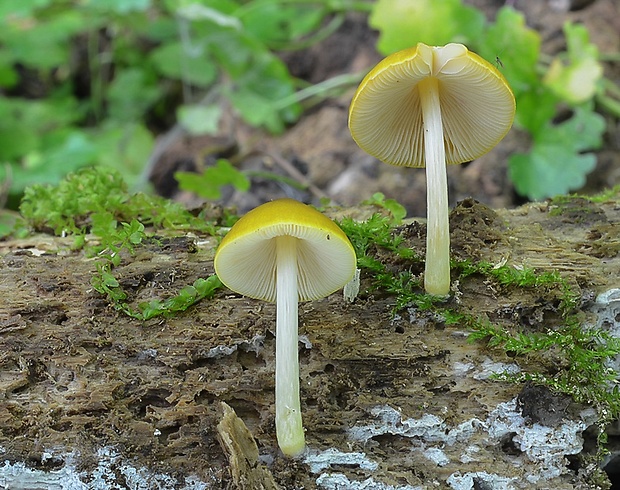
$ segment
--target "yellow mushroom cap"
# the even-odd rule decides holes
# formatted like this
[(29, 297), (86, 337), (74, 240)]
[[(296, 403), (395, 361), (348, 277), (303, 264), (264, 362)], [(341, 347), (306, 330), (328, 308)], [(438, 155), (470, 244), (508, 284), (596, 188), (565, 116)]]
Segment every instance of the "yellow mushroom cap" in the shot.
[(403, 50), (388, 56), (373, 68), (361, 82), (351, 102), (349, 113), (349, 127), (353, 138), (362, 149), (384, 162), (389, 164), (415, 167), (425, 167), (424, 128), (418, 83), (428, 77), (436, 77), (439, 85), (439, 95), (445, 144), (446, 163), (455, 164), (472, 160), (486, 153), (504, 137), (512, 125), (515, 112), (515, 101), (513, 93), (503, 75), (491, 64), (461, 44), (452, 43), (442, 47), (433, 47), (420, 43), (416, 47)]
[(343, 231), (329, 218), (309, 206), (291, 199), (279, 199), (259, 206), (246, 214), (235, 224), (221, 242), (215, 254), (214, 265), (218, 277), (229, 289), (249, 297), (271, 301), (276, 301), (276, 244), (274, 239), (280, 236), (291, 236), (298, 239), (297, 256), (299, 301), (314, 300), (327, 296), (350, 281), (356, 271), (356, 256), (352, 245)]

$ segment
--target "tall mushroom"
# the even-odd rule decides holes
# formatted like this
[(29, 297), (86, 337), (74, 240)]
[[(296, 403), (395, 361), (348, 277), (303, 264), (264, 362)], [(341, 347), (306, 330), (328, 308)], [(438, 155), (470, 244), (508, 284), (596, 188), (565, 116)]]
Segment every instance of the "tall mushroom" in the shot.
[(448, 295), (450, 290), (450, 247), (446, 164), (458, 164), (478, 158), (496, 145), (506, 134), (511, 127), (515, 112), (515, 98), (505, 78), (493, 65), (467, 49), (464, 45), (453, 43), (437, 47), (420, 43), (415, 47), (400, 51), (387, 57), (374, 67), (361, 82), (351, 102), (349, 113), (349, 126), (352, 137), (363, 150), (382, 161), (396, 166), (426, 167), (427, 185), (427, 244), (424, 282), (425, 290), (432, 295)]
[(356, 257), (353, 247), (344, 232), (331, 220), (311, 207), (291, 199), (281, 199), (261, 205), (249, 212), (235, 224), (221, 242), (215, 254), (214, 265), (218, 277), (231, 290), (253, 298), (276, 302), (276, 371), (275, 375), (276, 431), (278, 443), (283, 453), (288, 456), (297, 456), (303, 451), (305, 444), (300, 405), (298, 351), (298, 301), (314, 300), (325, 297), (345, 285), (354, 275), (356, 268)]

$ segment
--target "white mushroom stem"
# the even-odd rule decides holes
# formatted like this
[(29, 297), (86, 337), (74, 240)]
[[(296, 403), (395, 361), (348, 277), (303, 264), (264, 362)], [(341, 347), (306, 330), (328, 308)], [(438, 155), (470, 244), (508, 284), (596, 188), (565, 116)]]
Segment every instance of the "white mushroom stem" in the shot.
[(276, 433), (279, 446), (285, 455), (293, 457), (298, 455), (304, 450), (305, 444), (301, 413), (299, 389), (298, 336), (298, 296), (297, 273), (297, 239), (290, 236), (281, 236), (276, 238), (276, 270), (277, 277), (276, 292), (277, 296), (276, 303), (277, 308), (276, 319), (276, 370), (275, 375)]
[(427, 244), (424, 281), (425, 291), (430, 294), (443, 296), (449, 294), (450, 288), (450, 245), (448, 207), (447, 176), (443, 130), (439, 97), (438, 80), (434, 77), (430, 77), (419, 84), (420, 97), (423, 115), (427, 186)]

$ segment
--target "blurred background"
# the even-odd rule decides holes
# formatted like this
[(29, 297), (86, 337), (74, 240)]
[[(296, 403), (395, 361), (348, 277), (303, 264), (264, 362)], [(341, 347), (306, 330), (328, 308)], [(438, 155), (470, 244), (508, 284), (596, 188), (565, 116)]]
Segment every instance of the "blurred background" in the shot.
[(617, 0), (374, 0), (1, 0), (0, 9), (0, 204), (6, 209), (17, 209), (25, 187), (37, 183), (56, 184), (68, 173), (86, 166), (106, 166), (120, 173), (132, 189), (156, 193), (195, 207), (207, 201), (237, 208), (240, 213), (273, 198), (286, 196), (316, 204), (327, 202), (353, 206), (379, 192), (404, 204), (410, 216), (425, 216), (425, 177), (423, 169), (396, 168), (379, 162), (355, 146), (347, 127), (348, 105), (356, 87), (368, 70), (387, 54), (422, 42), (433, 45), (459, 41), (497, 66), (511, 84), (518, 103), (514, 128), (494, 150), (474, 162), (448, 167), (450, 204), (469, 196), (495, 207), (510, 207), (568, 192), (594, 193), (620, 184), (620, 6)]

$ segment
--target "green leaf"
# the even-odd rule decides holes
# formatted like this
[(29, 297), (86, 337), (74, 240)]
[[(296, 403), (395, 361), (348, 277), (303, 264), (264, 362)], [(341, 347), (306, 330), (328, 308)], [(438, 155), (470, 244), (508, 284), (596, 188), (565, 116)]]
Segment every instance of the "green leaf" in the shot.
[(93, 140), (96, 150), (96, 163), (108, 167), (114, 168), (123, 174), (124, 178), (130, 186), (134, 185), (143, 171), (155, 143), (154, 135), (141, 123), (132, 123), (122, 124), (112, 121), (106, 121), (101, 127), (99, 132), (95, 133)]
[(582, 106), (575, 109), (574, 115), (568, 120), (557, 126), (559, 129), (558, 143), (564, 144), (568, 144), (577, 151), (584, 151), (599, 148), (602, 142), (602, 136), (605, 130), (606, 124), (605, 119), (599, 114), (595, 112), (592, 106)]
[(598, 60), (598, 48), (593, 44), (589, 42), (589, 34), (585, 26), (567, 23), (563, 26), (568, 50), (568, 60), (564, 61), (559, 57), (554, 58), (544, 78), (544, 83), (562, 99), (573, 105), (579, 104), (591, 99), (596, 94), (597, 86), (603, 75), (603, 69), (601, 64)]
[(266, 44), (272, 46), (283, 47), (320, 27), (321, 21), (328, 11), (322, 6), (313, 4), (287, 4), (279, 0), (267, 0), (260, 2), (252, 2), (240, 10), (237, 14), (243, 23), (246, 30)]
[(17, 225), (20, 219), (19, 215), (15, 212), (4, 209), (0, 209), (0, 239), (5, 237), (11, 234), (15, 231)]
[(36, 134), (27, 126), (18, 122), (14, 121), (12, 125), (5, 126), (4, 122), (0, 122), (0, 160), (4, 161), (11, 160), (15, 160), (30, 152), (35, 150), (38, 146), (39, 140)]
[(517, 191), (533, 200), (537, 200), (565, 193), (583, 186), (585, 182), (585, 176), (596, 166), (596, 157), (592, 154), (582, 154), (583, 151), (599, 147), (606, 122), (600, 115), (584, 108), (577, 108), (572, 118), (565, 122), (556, 126), (550, 125), (536, 135), (533, 147), (529, 154), (516, 154), (509, 159), (509, 173)]
[(39, 133), (44, 137), (57, 129), (62, 129), (79, 119), (81, 115), (77, 101), (73, 97), (64, 96), (42, 100), (29, 100), (18, 98), (6, 98), (0, 97), (0, 127), (24, 124), (32, 133)]
[(383, 208), (387, 210), (392, 215), (393, 219), (393, 224), (397, 225), (401, 224), (407, 213), (406, 208), (394, 199), (385, 199), (385, 195), (381, 192), (377, 192), (372, 195), (371, 199), (363, 202), (363, 204), (373, 204)]
[(556, 114), (558, 99), (553, 93), (542, 84), (538, 84), (528, 91), (523, 92), (518, 95), (515, 123), (528, 130), (534, 136), (540, 132), (544, 131), (549, 122)]
[(450, 42), (457, 42), (468, 43), (480, 36), (485, 20), (482, 12), (472, 7), (462, 5), (461, 0), (378, 0), (375, 4), (369, 21), (370, 25), (380, 31), (378, 50), (385, 55), (406, 48), (414, 46), (420, 42), (430, 45), (443, 45)]
[(245, 192), (250, 189), (250, 181), (246, 176), (234, 167), (226, 159), (221, 159), (216, 162), (216, 165), (206, 169), (202, 175), (189, 172), (176, 172), (174, 176), (179, 183), (180, 189), (192, 192), (203, 198), (213, 200), (221, 198), (221, 187), (228, 185), (233, 185), (237, 190)]
[(3, 0), (0, 3), (0, 19), (6, 20), (12, 20), (19, 17), (25, 17), (33, 14), (35, 10), (48, 6), (53, 0)]
[(230, 29), (220, 29), (212, 34), (209, 38), (209, 49), (219, 64), (233, 79), (237, 79), (245, 74), (255, 63), (255, 59), (266, 51), (266, 47), (257, 40)]
[(123, 222), (122, 224), (124, 233), (127, 239), (131, 244), (136, 245), (142, 242), (142, 241), (145, 236), (145, 228), (143, 224), (136, 219), (132, 219), (130, 223)]
[(182, 105), (177, 110), (177, 117), (182, 126), (192, 135), (217, 134), (220, 119), (222, 111), (220, 105), (211, 105), (207, 106), (195, 105)]
[(111, 273), (107, 272), (102, 272), (101, 276), (102, 280), (102, 283), (106, 286), (114, 288), (119, 286), (119, 282), (118, 281)]
[(217, 73), (216, 68), (203, 48), (194, 50), (185, 49), (182, 43), (178, 42), (172, 42), (164, 45), (156, 49), (151, 53), (150, 58), (159, 72), (168, 77), (179, 80), (202, 87), (207, 87), (212, 84), (216, 77)]
[(279, 116), (278, 111), (273, 108), (273, 101), (258, 94), (251, 90), (244, 87), (227, 95), (232, 103), (233, 107), (238, 111), (246, 122), (254, 126), (266, 126), (272, 133), (279, 133), (284, 130), (284, 126), (283, 122)]
[(200, 278), (195, 281), (193, 285), (196, 289), (200, 298), (211, 297), (215, 292), (218, 288), (222, 287), (222, 283), (216, 275), (213, 275), (206, 279)]
[(123, 70), (119, 70), (107, 89), (108, 109), (110, 118), (120, 121), (133, 121), (144, 118), (146, 111), (161, 97), (161, 91), (156, 84), (156, 80), (149, 77), (145, 71), (139, 68), (131, 68)]
[[(68, 173), (93, 163), (97, 155), (94, 144), (85, 133), (76, 130), (67, 132), (53, 146), (42, 151), (31, 151), (23, 160), (23, 165), (15, 165), (11, 166), (12, 180), (11, 190), (20, 192), (27, 186), (38, 183), (57, 183)], [(0, 167), (0, 177), (5, 173)]]
[(273, 55), (266, 53), (256, 53), (252, 56), (253, 60), (252, 66), (243, 72), (236, 80), (237, 85), (236, 90), (226, 92), (234, 107), (247, 122), (255, 126), (264, 126), (275, 134), (283, 131), (287, 122), (292, 122), (297, 119), (301, 111), (299, 104), (293, 104), (279, 110), (276, 102), (288, 97), (295, 92), (292, 81), (285, 65)]
[(507, 79), (517, 98), (517, 110), (519, 110), (519, 98), (522, 94), (526, 94), (540, 83), (536, 67), (540, 53), (541, 38), (537, 32), (526, 25), (524, 15), (509, 7), (503, 7), (498, 13), (495, 23), (489, 26), (476, 44), (479, 54), (492, 63), (499, 65), (497, 58), (502, 63), (498, 68)]
[(84, 20), (79, 10), (65, 10), (42, 22), (31, 22), (25, 25), (18, 23), (8, 23), (0, 28), (0, 40), (11, 52), (13, 59), (35, 69), (52, 69), (62, 65), (67, 65), (70, 58), (70, 50), (69, 43), (72, 37), (80, 32), (84, 27)]
[(0, 87), (9, 88), (14, 87), (19, 80), (19, 76), (17, 72), (12, 65), (13, 63), (13, 57), (12, 53), (8, 50), (0, 48)]
[(107, 12), (110, 12), (118, 14), (126, 14), (133, 11), (145, 12), (151, 5), (151, 0), (86, 0), (86, 6)]

